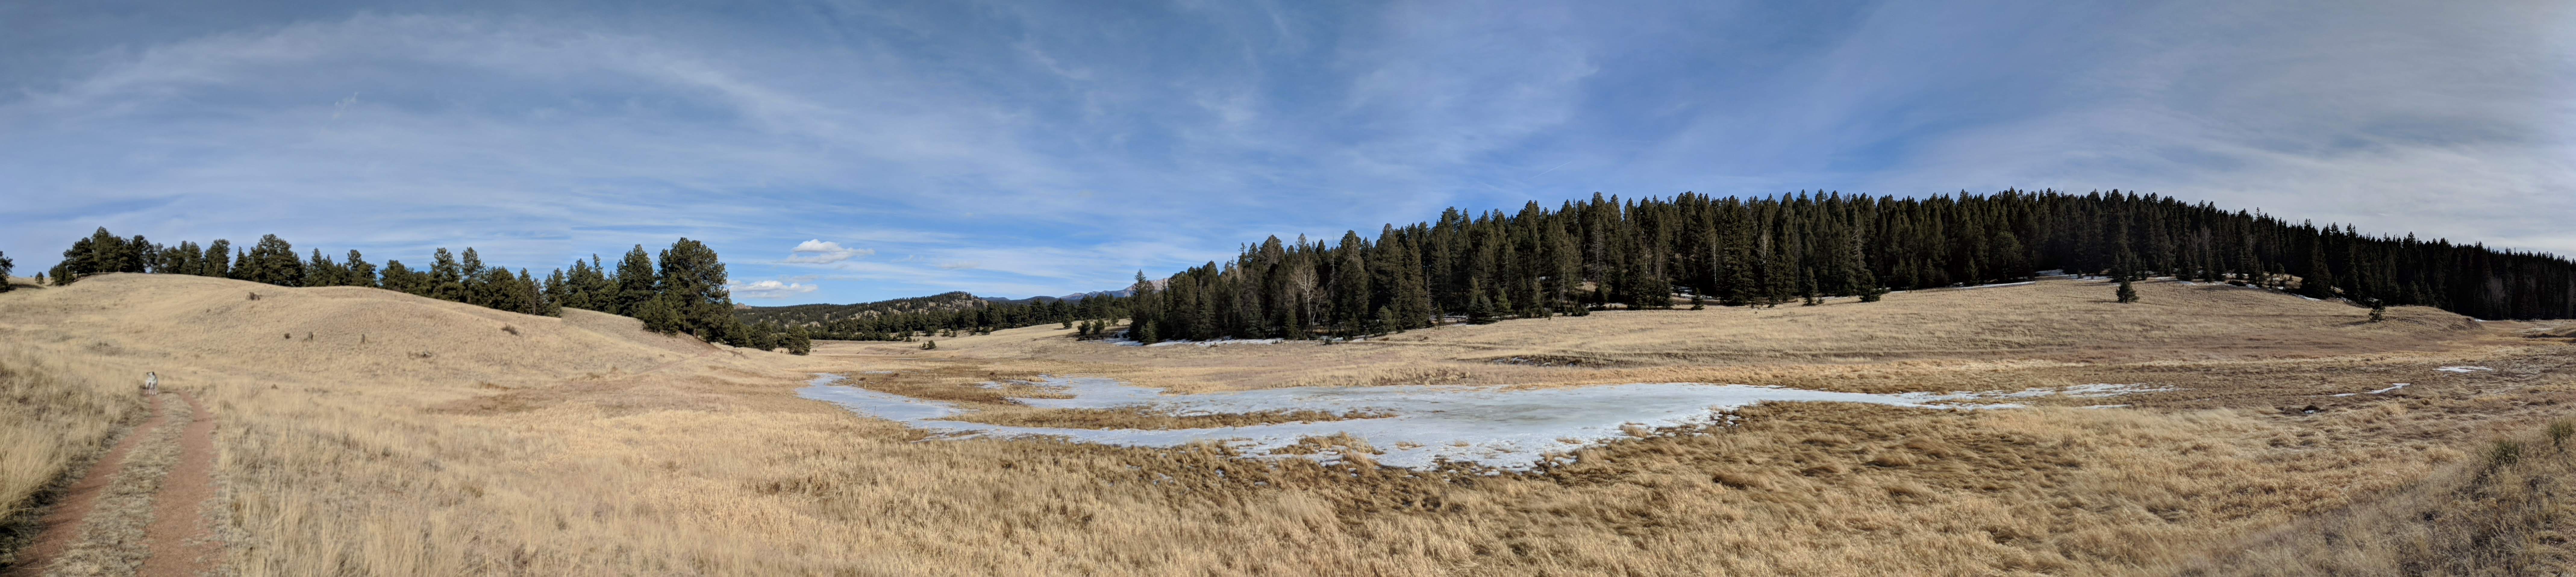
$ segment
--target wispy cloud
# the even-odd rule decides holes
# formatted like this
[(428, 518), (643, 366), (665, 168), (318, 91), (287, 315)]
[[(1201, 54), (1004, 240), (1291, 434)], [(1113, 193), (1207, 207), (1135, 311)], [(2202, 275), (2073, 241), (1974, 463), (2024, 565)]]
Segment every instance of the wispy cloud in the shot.
[(804, 241), (791, 249), (791, 256), (783, 261), (789, 263), (814, 264), (825, 264), (844, 261), (863, 256), (873, 255), (875, 251), (871, 249), (858, 249), (844, 248), (836, 242), (829, 242), (817, 239)]
[(95, 226), (172, 241), (281, 235), (307, 246), (417, 261), (435, 247), (476, 246), (490, 263), (537, 268), (690, 236), (725, 254), (736, 276), (780, 283), (743, 292), (781, 301), (860, 301), (959, 290), (1011, 296), (1121, 287), (1140, 268), (1153, 276), (1216, 259), (1266, 235), (1326, 237), (1434, 216), (1442, 206), (1506, 210), (1601, 192), (1755, 194), (1823, 188), (1870, 194), (1929, 194), (2008, 187), (2125, 188), (2490, 244), (2576, 253), (2576, 134), (2576, 36), (2558, 33), (2576, 8), (2548, 1), (2436, 6), (2369, 0), (2326, 11), (2289, 3), (1736, 5), (1724, 3), (1284, 5), (1216, 3), (1150, 7), (829, 4), (836, 18), (680, 11), (645, 17), (578, 5), (407, 13), (319, 5), (257, 15), (169, 1), (155, 13), (210, 12), (140, 28), (68, 8), (59, 34), (0, 38), (0, 95), (0, 249), (29, 269)]

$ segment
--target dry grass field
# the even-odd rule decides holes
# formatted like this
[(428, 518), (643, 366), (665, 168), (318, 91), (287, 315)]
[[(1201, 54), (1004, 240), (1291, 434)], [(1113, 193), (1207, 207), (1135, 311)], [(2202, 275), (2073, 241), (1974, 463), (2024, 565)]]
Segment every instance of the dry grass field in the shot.
[[(2541, 432), (2576, 402), (2576, 352), (2558, 323), (2478, 322), (2432, 309), (2398, 308), (2374, 325), (2361, 309), (2237, 287), (2144, 283), (2142, 304), (2112, 304), (2108, 286), (2084, 281), (1890, 294), (1885, 302), (1752, 310), (1644, 311), (1427, 329), (1362, 342), (1141, 346), (1072, 341), (1051, 325), (941, 341), (934, 352), (903, 343), (822, 343), (811, 357), (731, 349), (643, 332), (634, 320), (582, 311), (537, 318), (361, 288), (291, 289), (200, 277), (114, 275), (0, 295), (0, 429), (10, 506), (111, 444), (148, 406), (131, 388), (145, 370), (204, 402), (215, 440), (214, 495), (201, 522), (213, 529), (226, 571), (245, 575), (420, 574), (1265, 575), (2136, 574), (2465, 572), (2408, 558), (2489, 558), (2487, 565), (2565, 563), (2567, 455)], [(2102, 399), (2037, 398), (2025, 410), (1947, 411), (1830, 403), (1766, 404), (1743, 410), (1741, 425), (1660, 432), (1582, 450), (1577, 464), (1498, 476), (1234, 458), (1218, 445), (1156, 450), (1017, 440), (923, 441), (923, 433), (794, 395), (818, 371), (851, 375), (850, 385), (992, 409), (979, 420), (1063, 426), (1202, 426), (1207, 423), (1145, 412), (1040, 410), (1010, 404), (1031, 390), (974, 386), (1044, 374), (1105, 376), (1183, 392), (1323, 385), (1482, 384), (1546, 387), (1645, 382), (1747, 383), (1864, 392), (2013, 390), (2094, 383), (2141, 383), (2174, 389)], [(33, 567), (58, 574), (132, 574), (121, 564)], [(1214, 417), (1224, 423), (1339, 417), (1283, 414)], [(2510, 463), (2496, 458), (2497, 439), (2521, 440)], [(145, 436), (135, 454), (148, 455), (171, 440)]]

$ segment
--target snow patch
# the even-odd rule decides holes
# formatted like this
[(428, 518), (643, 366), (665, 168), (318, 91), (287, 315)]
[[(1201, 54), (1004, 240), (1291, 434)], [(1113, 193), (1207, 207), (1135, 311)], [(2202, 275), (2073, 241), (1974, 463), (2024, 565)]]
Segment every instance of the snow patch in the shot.
[(1286, 339), (1270, 338), (1268, 339), (1223, 339), (1200, 341), (1181, 340), (1163, 341), (1143, 346), (1156, 347), (1187, 345), (1195, 345), (1203, 348), (1224, 345), (1258, 345), (1279, 344)]
[(1866, 394), (1733, 384), (1655, 383), (1540, 389), (1445, 385), (1366, 387), (1305, 387), (1178, 395), (1108, 379), (1046, 377), (1038, 386), (1054, 388), (1071, 398), (1019, 398), (1020, 403), (1043, 408), (1140, 408), (1180, 415), (1231, 414), (1272, 411), (1370, 412), (1390, 417), (1175, 430), (1093, 429), (1010, 426), (943, 420), (967, 411), (951, 403), (918, 399), (836, 384), (842, 377), (822, 374), (798, 392), (804, 398), (834, 403), (860, 414), (900, 422), (946, 439), (1054, 437), (1076, 442), (1162, 448), (1203, 441), (1223, 442), (1246, 455), (1277, 458), (1297, 457), (1339, 460), (1339, 455), (1295, 455), (1276, 452), (1307, 437), (1349, 433), (1383, 452), (1374, 460), (1385, 465), (1418, 469), (1436, 469), (1442, 461), (1468, 462), (1501, 469), (1526, 471), (1554, 455), (1634, 435), (1633, 431), (1732, 423), (1735, 417), (1724, 412), (1758, 403), (1781, 401), (1852, 402), (1935, 409), (2017, 408), (2017, 404), (1957, 402), (1990, 397), (1924, 393)]
[(2490, 372), (2495, 370), (2489, 367), (2467, 366), (2447, 366), (2434, 369), (2438, 371), (2456, 373), (2485, 372)]
[(2383, 394), (2401, 389), (2410, 385), (2407, 383), (2394, 383), (2392, 386), (2385, 388), (2368, 392), (2368, 394)]

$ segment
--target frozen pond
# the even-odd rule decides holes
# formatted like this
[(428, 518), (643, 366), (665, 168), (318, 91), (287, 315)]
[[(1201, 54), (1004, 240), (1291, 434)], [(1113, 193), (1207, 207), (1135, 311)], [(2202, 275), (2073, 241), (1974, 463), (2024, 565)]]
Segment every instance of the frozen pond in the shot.
[[(820, 375), (798, 393), (805, 398), (835, 403), (860, 414), (895, 421), (953, 438), (1053, 436), (1071, 441), (1142, 447), (1173, 447), (1200, 441), (1221, 441), (1250, 456), (1289, 456), (1275, 452), (1308, 437), (1344, 433), (1363, 440), (1382, 453), (1374, 457), (1380, 464), (1419, 469), (1436, 468), (1442, 459), (1511, 470), (1527, 470), (1553, 455), (1628, 436), (1628, 429), (1716, 424), (1730, 417), (1721, 412), (1769, 401), (1833, 401), (1944, 409), (2009, 408), (2019, 405), (1991, 403), (1991, 399), (2056, 395), (2092, 397), (2159, 389), (2134, 389), (2121, 385), (2096, 385), (2006, 393), (1949, 393), (1866, 394), (1745, 385), (1659, 383), (1516, 390), (1471, 386), (1309, 387), (1179, 395), (1102, 378), (1046, 378), (1036, 385), (1069, 394), (1071, 399), (1018, 398), (1031, 407), (1076, 409), (1136, 407), (1183, 416), (1277, 411), (1366, 412), (1390, 417), (1173, 430), (1099, 429), (1004, 426), (942, 419), (971, 411), (950, 404), (835, 384), (842, 376)], [(1329, 460), (1339, 457), (1330, 453), (1311, 456)]]

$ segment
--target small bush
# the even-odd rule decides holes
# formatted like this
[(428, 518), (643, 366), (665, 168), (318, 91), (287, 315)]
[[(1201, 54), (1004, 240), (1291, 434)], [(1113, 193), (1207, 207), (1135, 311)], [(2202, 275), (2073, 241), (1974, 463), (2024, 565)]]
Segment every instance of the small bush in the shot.
[(2522, 448), (2521, 443), (2508, 440), (2498, 440), (2493, 443), (2489, 456), (2490, 466), (2495, 467), (2507, 466), (2518, 462)]
[(2565, 440), (2572, 436), (2576, 436), (2576, 422), (2561, 420), (2552, 423), (2547, 430), (2554, 447), (2562, 449)]
[(925, 339), (921, 348), (923, 350), (936, 350), (936, 345), (935, 341)]

